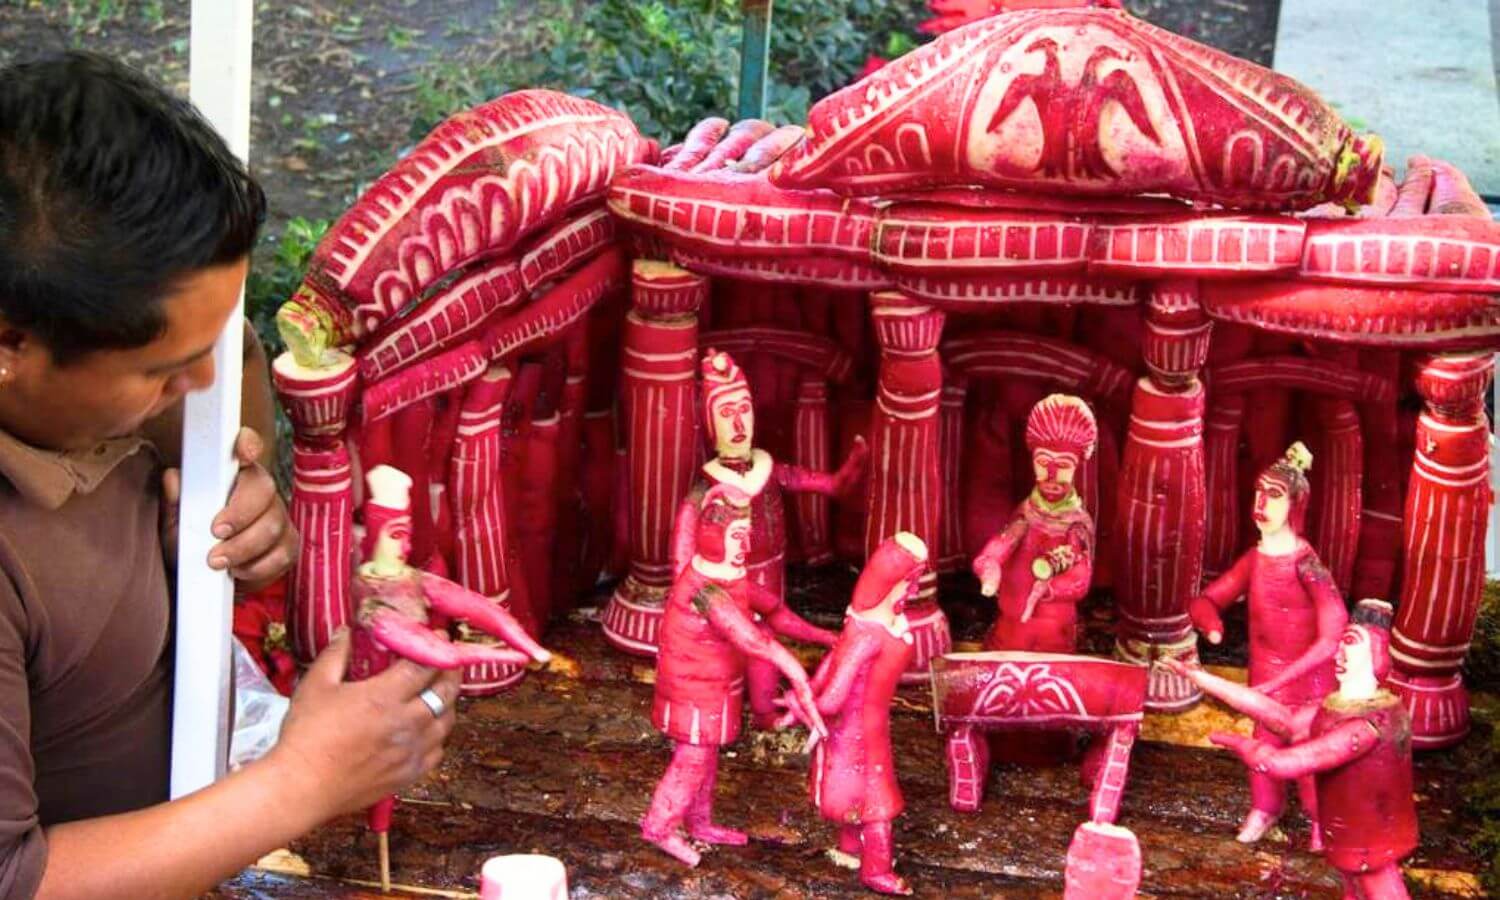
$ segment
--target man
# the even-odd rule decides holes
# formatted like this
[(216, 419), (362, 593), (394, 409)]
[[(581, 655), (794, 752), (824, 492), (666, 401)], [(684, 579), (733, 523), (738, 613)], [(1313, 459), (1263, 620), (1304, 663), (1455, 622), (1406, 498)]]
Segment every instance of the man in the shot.
[[(276, 747), (268, 756), (190, 797), (166, 804), (170, 703), (168, 578), (159, 523), (176, 484), (138, 431), (213, 380), (212, 346), (230, 318), (263, 213), (263, 193), (193, 109), (121, 66), (97, 57), (77, 54), (0, 70), (0, 897), (187, 897), (200, 893), (261, 855), (339, 813), (361, 808), (413, 781), (436, 764), (451, 723), (457, 680), (405, 662), (366, 682), (343, 684), (349, 641), (337, 640), (304, 677)], [(255, 463), (260, 438), (242, 433), (237, 452), (243, 467), (227, 507), (216, 519), (209, 563), (249, 582), (268, 580), (288, 568), (296, 541), (267, 472)]]

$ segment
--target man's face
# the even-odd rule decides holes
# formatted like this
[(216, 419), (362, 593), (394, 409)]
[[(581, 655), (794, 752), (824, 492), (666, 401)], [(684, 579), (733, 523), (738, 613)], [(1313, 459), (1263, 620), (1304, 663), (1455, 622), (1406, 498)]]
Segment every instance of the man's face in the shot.
[(1287, 524), (1290, 508), (1290, 494), (1286, 485), (1278, 478), (1262, 477), (1257, 482), (1253, 515), (1256, 526), (1264, 534), (1271, 534), (1279, 531)]
[(1037, 449), (1033, 454), (1034, 473), (1038, 492), (1050, 503), (1057, 503), (1067, 498), (1072, 491), (1078, 460), (1072, 453), (1058, 452), (1045, 449)]
[(736, 390), (718, 398), (714, 404), (713, 415), (715, 446), (720, 456), (739, 457), (749, 456), (753, 446), (754, 412), (749, 392), (745, 390)]
[(64, 367), (56, 364), (49, 350), (27, 333), (0, 328), (0, 364), (10, 370), (11, 378), (0, 384), (0, 427), (30, 444), (53, 450), (87, 449), (108, 438), (126, 436), (191, 392), (209, 387), (215, 377), (212, 348), (233, 311), (246, 274), (248, 259), (201, 270), (182, 278), (161, 303), (167, 324), (164, 334), (141, 348), (92, 352)]
[(1334, 662), (1335, 676), (1341, 684), (1352, 676), (1358, 677), (1374, 671), (1373, 652), (1370, 639), (1365, 628), (1359, 625), (1351, 625), (1346, 628), (1341, 638)]

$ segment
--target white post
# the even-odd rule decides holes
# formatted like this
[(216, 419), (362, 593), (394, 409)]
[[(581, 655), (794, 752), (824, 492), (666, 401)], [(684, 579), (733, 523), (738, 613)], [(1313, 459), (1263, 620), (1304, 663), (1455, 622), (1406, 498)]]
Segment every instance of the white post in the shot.
[[(185, 412), (176, 622), (175, 674), (170, 795), (175, 799), (206, 786), (225, 773), (231, 724), (231, 641), (233, 585), (228, 575), (208, 568), (207, 558), (214, 543), (210, 524), (227, 497), (238, 469), (231, 452), (240, 421), (243, 296), (213, 352), (217, 378), (209, 391), (188, 395)], [(249, 140), (253, 11), (251, 0), (192, 0), (190, 43), (190, 98), (241, 159), (248, 159)]]

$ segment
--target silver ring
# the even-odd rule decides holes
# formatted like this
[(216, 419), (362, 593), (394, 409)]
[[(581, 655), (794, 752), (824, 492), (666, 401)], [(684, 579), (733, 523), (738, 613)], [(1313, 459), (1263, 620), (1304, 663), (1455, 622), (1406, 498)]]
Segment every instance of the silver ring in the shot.
[(418, 697), (429, 709), (435, 718), (441, 718), (446, 710), (446, 703), (438, 693), (429, 687), (419, 693)]

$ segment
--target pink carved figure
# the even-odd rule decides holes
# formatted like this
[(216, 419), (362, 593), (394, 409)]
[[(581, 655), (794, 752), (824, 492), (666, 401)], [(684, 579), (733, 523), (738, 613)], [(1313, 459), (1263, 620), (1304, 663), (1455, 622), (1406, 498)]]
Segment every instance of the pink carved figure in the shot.
[[(1249, 678), (1251, 687), (1292, 708), (1314, 708), (1334, 687), (1333, 654), (1347, 621), (1344, 603), (1331, 576), (1301, 533), (1310, 495), (1306, 472), (1312, 463), (1311, 455), (1299, 441), (1289, 448), (1284, 458), (1268, 467), (1257, 480), (1253, 519), (1261, 533), (1258, 546), (1242, 555), (1229, 570), (1209, 584), (1188, 608), (1196, 628), (1212, 643), (1220, 643), (1224, 632), (1220, 612), (1249, 592)], [(1281, 815), (1285, 799), (1285, 783), (1265, 771), (1250, 772), (1252, 806), (1239, 831), (1238, 840), (1251, 844), (1263, 837)], [(1299, 795), (1313, 827), (1310, 843), (1314, 851), (1321, 847), (1316, 793), (1310, 777), (1298, 781)], [(1256, 729), (1256, 739), (1280, 746), (1283, 738), (1264, 724)]]
[(795, 715), (821, 735), (827, 735), (805, 672), (794, 656), (753, 621), (753, 611), (770, 612), (781, 600), (749, 579), (745, 568), (752, 543), (750, 497), (736, 487), (721, 484), (707, 491), (698, 521), (694, 557), (677, 576), (668, 597), (660, 629), (652, 723), (674, 743), (673, 757), (657, 787), (641, 826), (643, 837), (689, 866), (697, 866), (701, 853), (677, 832), (685, 824), (689, 837), (710, 844), (744, 845), (749, 838), (742, 832), (713, 823), (712, 811), (719, 747), (734, 742), (741, 731), (746, 657), (768, 660), (791, 681)]
[(859, 577), (838, 643), (824, 660), (812, 682), (818, 709), (829, 726), (828, 740), (814, 744), (810, 776), (810, 796), (824, 818), (840, 826), (836, 860), (845, 865), (857, 857), (863, 885), (885, 894), (911, 894), (909, 884), (893, 871), (892, 823), (905, 807), (896, 776), (890, 737), (890, 703), (914, 652), (913, 639), (904, 611), (905, 603), (917, 594), (920, 576), (929, 563), (926, 545), (910, 532), (900, 532), (877, 547)]
[(1316, 784), (1319, 821), (1325, 843), (1324, 855), (1343, 877), (1346, 900), (1403, 900), (1408, 897), (1398, 863), (1418, 845), (1418, 827), (1413, 795), (1411, 719), (1400, 699), (1381, 685), (1391, 670), (1390, 641), (1391, 606), (1383, 601), (1362, 600), (1341, 636), (1333, 661), (1339, 688), (1318, 704), (1290, 707), (1256, 690), (1169, 659), (1163, 663), (1196, 682), (1205, 691), (1251, 717), (1281, 739), (1275, 742), (1220, 732), (1210, 736), (1212, 741), (1237, 753), (1255, 773), (1286, 780), (1312, 778)]
[(998, 596), (998, 616), (984, 643), (985, 650), (1018, 650), (1071, 653), (1077, 649), (1077, 604), (1088, 593), (1093, 565), (1094, 524), (1073, 483), (1079, 467), (1094, 454), (1099, 431), (1088, 405), (1078, 398), (1054, 393), (1036, 404), (1028, 418), (1025, 439), (1032, 456), (1036, 484), (1031, 494), (1018, 506), (1008, 525), (987, 543), (972, 565), (985, 596)]
[[(367, 474), (368, 495), (365, 504), (364, 562), (355, 573), (350, 590), (354, 607), (351, 655), (347, 676), (351, 680), (362, 680), (381, 673), (399, 656), (432, 668), (451, 669), (480, 664), (524, 665), (533, 660), (546, 663), (552, 655), (530, 638), (517, 621), (490, 600), (441, 577), (412, 568), (406, 561), (411, 548), (411, 479), (400, 470), (378, 465)], [(510, 643), (513, 647), (452, 643), (433, 629), (444, 627), (448, 618), (461, 619)], [(395, 797), (388, 797), (369, 809), (367, 824), (379, 837), (382, 884), (389, 886), (388, 836)]]
[[(862, 438), (836, 473), (817, 472), (774, 460), (768, 452), (754, 446), (754, 406), (749, 386), (742, 371), (729, 354), (708, 349), (702, 359), (702, 401), (707, 435), (713, 438), (716, 456), (702, 467), (702, 473), (679, 507), (674, 528), (673, 571), (680, 574), (690, 563), (694, 552), (700, 505), (707, 491), (716, 485), (731, 485), (750, 497), (751, 541), (747, 556), (747, 570), (751, 581), (776, 600), (775, 607), (760, 613), (762, 631), (829, 647), (838, 639), (835, 633), (806, 622), (783, 603), (786, 535), (783, 491), (818, 493), (838, 498), (862, 483), (868, 452)], [(749, 692), (754, 724), (760, 728), (770, 728), (778, 716), (774, 705), (779, 682), (776, 667), (766, 660), (752, 659), (748, 668)]]

